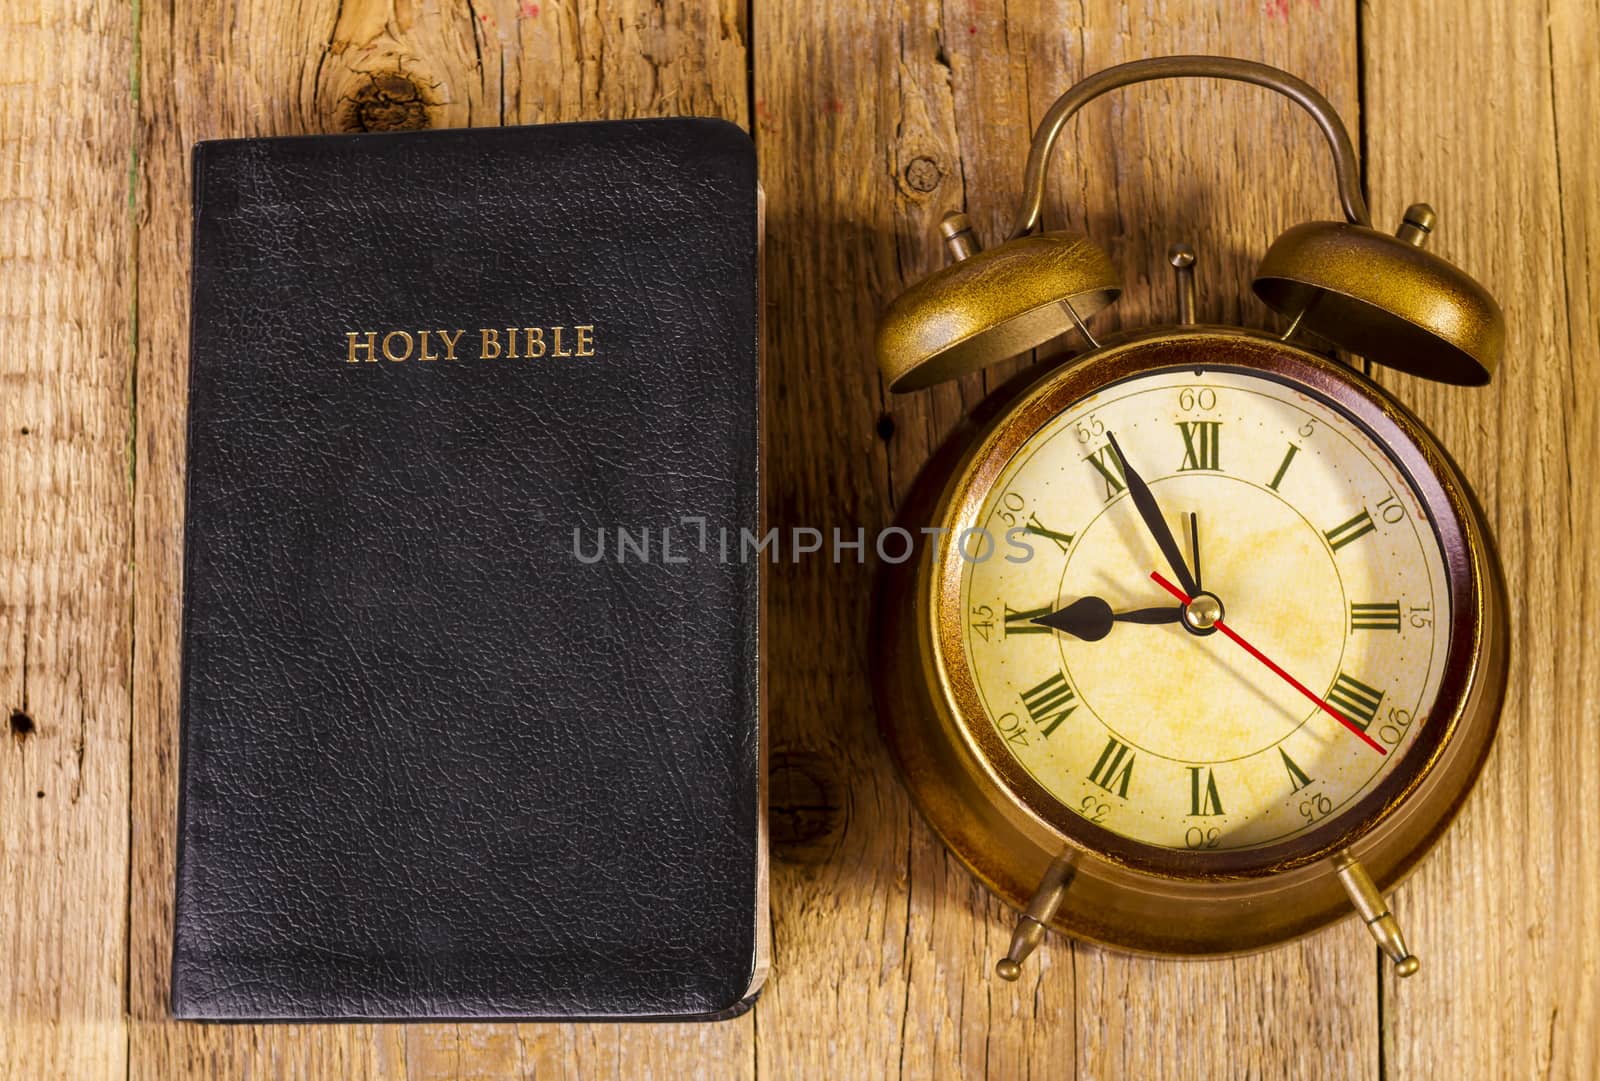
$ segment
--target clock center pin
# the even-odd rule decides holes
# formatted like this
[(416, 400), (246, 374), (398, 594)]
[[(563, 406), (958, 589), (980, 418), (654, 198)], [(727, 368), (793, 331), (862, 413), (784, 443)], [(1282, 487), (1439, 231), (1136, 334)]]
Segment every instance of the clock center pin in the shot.
[(1193, 597), (1184, 607), (1182, 615), (1184, 626), (1192, 633), (1199, 635), (1207, 635), (1215, 632), (1216, 624), (1224, 618), (1224, 608), (1219, 598), (1209, 592), (1201, 592)]

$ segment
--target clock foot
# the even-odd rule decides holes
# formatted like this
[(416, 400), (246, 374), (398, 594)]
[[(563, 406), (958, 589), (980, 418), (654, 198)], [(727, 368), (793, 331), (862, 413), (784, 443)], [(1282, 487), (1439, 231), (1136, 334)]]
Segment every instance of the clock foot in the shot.
[(1347, 853), (1342, 853), (1335, 861), (1338, 877), (1348, 893), (1353, 904), (1380, 947), (1394, 963), (1396, 975), (1408, 978), (1419, 970), (1420, 962), (1408, 949), (1399, 925), (1370, 875), (1363, 866)]
[(1033, 953), (1044, 937), (1050, 921), (1060, 908), (1071, 879), (1072, 861), (1068, 855), (1061, 855), (1050, 865), (1013, 932), (1006, 956), (996, 963), (996, 974), (1012, 983), (1020, 977), (1021, 963)]

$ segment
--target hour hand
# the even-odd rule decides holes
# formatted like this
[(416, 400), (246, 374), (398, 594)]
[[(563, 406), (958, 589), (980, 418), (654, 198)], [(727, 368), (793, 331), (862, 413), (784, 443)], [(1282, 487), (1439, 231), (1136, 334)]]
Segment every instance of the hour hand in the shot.
[(1104, 599), (1093, 596), (1086, 596), (1061, 609), (1030, 621), (1063, 632), (1085, 641), (1097, 641), (1107, 636), (1116, 622), (1156, 625), (1181, 622), (1182, 607), (1170, 605), (1116, 613)]

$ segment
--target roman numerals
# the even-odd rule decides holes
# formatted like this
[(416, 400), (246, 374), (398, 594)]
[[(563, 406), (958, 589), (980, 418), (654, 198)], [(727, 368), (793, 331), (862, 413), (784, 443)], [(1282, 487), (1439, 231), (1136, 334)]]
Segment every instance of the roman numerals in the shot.
[(1220, 437), (1221, 421), (1179, 421), (1178, 426), (1182, 435), (1185, 451), (1183, 461), (1179, 467), (1179, 471), (1206, 470), (1220, 470)]
[(1311, 779), (1294, 761), (1283, 748), (1278, 748), (1284, 766), (1288, 774), (1293, 791), (1297, 792), (1311, 783)]
[(1327, 695), (1327, 702), (1365, 732), (1375, 718), (1382, 703), (1383, 692), (1347, 675), (1341, 671)]
[(1045, 527), (1039, 520), (1036, 514), (1031, 514), (1023, 527), (1024, 532), (1051, 540), (1065, 554), (1073, 541), (1073, 535), (1056, 531)]
[(1350, 631), (1371, 630), (1400, 632), (1402, 628), (1400, 606), (1397, 601), (1388, 603), (1350, 603)]
[(1288, 445), (1287, 450), (1281, 462), (1268, 487), (1275, 491), (1279, 490), (1279, 487), (1288, 471), (1290, 466), (1300, 449), (1298, 445), (1292, 443)]
[[(1068, 404), (1066, 386), (1008, 417), (957, 464), (897, 581), (917, 611), (902, 660), (926, 671), (934, 701), (990, 772), (1081, 833), (1176, 852), (1174, 867), (1230, 853), (1279, 851), (1334, 832), (1352, 809), (1388, 792), (1386, 781), (1455, 684), (1438, 676), (1450, 644), (1456, 582), (1433, 515), (1438, 506), (1366, 426), (1320, 392), (1237, 366), (1215, 367), (1197, 356), (1125, 374)], [(1179, 577), (1209, 596), (1188, 614), (1199, 623), (1213, 598), (1228, 606), (1221, 619), (1247, 644), (1193, 635), (1166, 586)], [(905, 539), (889, 537), (879, 561), (890, 563)]]
[(1219, 796), (1213, 769), (1190, 765), (1188, 769), (1190, 776), (1190, 816), (1217, 816), (1225, 813)]
[(1025, 611), (1013, 610), (1007, 604), (1004, 608), (1004, 632), (1006, 636), (1018, 634), (1051, 634), (1051, 628), (1031, 621), (1049, 614), (1051, 609), (1047, 606)]
[(1090, 780), (1109, 792), (1113, 792), (1120, 797), (1126, 798), (1136, 755), (1113, 736), (1107, 742), (1089, 775)]
[(1084, 460), (1090, 463), (1100, 475), (1105, 485), (1105, 499), (1108, 501), (1126, 488), (1122, 462), (1116, 453), (1108, 444), (1087, 456)]
[(1375, 531), (1376, 527), (1368, 511), (1364, 507), (1360, 513), (1330, 530), (1324, 532), (1330, 546), (1335, 552), (1356, 540)]
[(1058, 672), (1020, 695), (1022, 703), (1029, 716), (1041, 729), (1042, 735), (1048, 738), (1071, 714), (1077, 707), (1077, 696), (1062, 673)]

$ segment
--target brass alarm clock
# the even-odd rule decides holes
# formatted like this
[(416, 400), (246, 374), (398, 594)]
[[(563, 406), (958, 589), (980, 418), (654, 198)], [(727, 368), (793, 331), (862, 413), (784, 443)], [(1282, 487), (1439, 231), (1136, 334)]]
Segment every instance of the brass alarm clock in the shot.
[[(1442, 834), (1478, 775), (1495, 734), (1507, 680), (1508, 603), (1487, 523), (1458, 467), (1423, 424), (1380, 387), (1340, 360), (1332, 346), (1422, 376), (1455, 384), (1486, 384), (1503, 350), (1503, 316), (1482, 286), (1424, 248), (1435, 215), (1413, 205), (1395, 236), (1371, 227), (1350, 138), (1332, 106), (1305, 82), (1269, 66), (1224, 57), (1167, 57), (1122, 64), (1081, 81), (1053, 104), (1032, 142), (1017, 227), (1004, 245), (981, 251), (963, 215), (949, 214), (940, 228), (955, 261), (899, 297), (882, 318), (877, 357), (892, 390), (909, 392), (1018, 354), (1075, 329), (1088, 349), (997, 391), (922, 471), (900, 525), (940, 540), (881, 570), (874, 620), (875, 680), (881, 727), (917, 805), (946, 844), (993, 893), (1024, 913), (997, 972), (1010, 980), (1049, 928), (1119, 948), (1174, 956), (1243, 952), (1282, 942), (1357, 911), (1404, 977), (1419, 968), (1384, 897)], [(1065, 122), (1092, 97), (1139, 81), (1194, 76), (1245, 81), (1286, 94), (1312, 114), (1330, 143), (1346, 221), (1300, 224), (1270, 246), (1252, 286), (1258, 297), (1293, 321), (1284, 335), (1194, 323), (1193, 252), (1174, 246), (1178, 322), (1096, 341), (1085, 320), (1120, 293), (1109, 259), (1084, 237), (1037, 230), (1050, 151)]]

